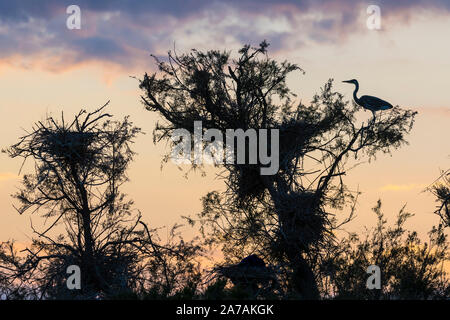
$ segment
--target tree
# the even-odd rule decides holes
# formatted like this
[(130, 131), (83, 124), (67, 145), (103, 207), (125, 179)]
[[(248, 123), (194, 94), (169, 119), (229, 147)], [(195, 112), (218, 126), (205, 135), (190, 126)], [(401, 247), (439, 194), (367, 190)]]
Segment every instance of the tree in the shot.
[[(448, 259), (448, 242), (442, 226), (433, 227), (429, 233), (429, 242), (422, 242), (415, 231), (407, 231), (404, 226), (406, 222), (412, 215), (402, 208), (398, 214), (396, 222), (393, 226), (388, 226), (381, 208), (382, 208), (380, 199), (372, 211), (377, 215), (377, 226), (363, 235), (357, 235), (352, 233), (335, 245), (330, 246), (320, 272), (323, 276), (321, 282), (324, 295), (330, 298), (339, 299), (440, 299), (449, 297), (450, 289), (444, 266)], [(366, 289), (366, 281), (369, 276), (366, 272), (367, 267), (374, 264), (381, 269), (381, 289)]]
[[(154, 136), (155, 142), (165, 140), (173, 147), (178, 143), (170, 138), (176, 129), (185, 129), (194, 135), (194, 121), (201, 121), (204, 129), (218, 129), (224, 136), (227, 129), (279, 129), (279, 169), (274, 175), (262, 175), (259, 170), (266, 166), (259, 156), (256, 164), (241, 164), (236, 162), (221, 164), (226, 170), (223, 177), (226, 182), (227, 189), (225, 193), (212, 192), (205, 196), (200, 220), (210, 239), (221, 244), (227, 258), (236, 262), (248, 255), (255, 253), (279, 268), (287, 291), (308, 299), (317, 299), (319, 295), (316, 276), (313, 271), (315, 256), (323, 244), (331, 241), (337, 223), (326, 208), (341, 208), (354, 197), (342, 181), (346, 171), (346, 162), (352, 155), (358, 160), (364, 155), (372, 160), (379, 151), (386, 153), (406, 143), (405, 136), (412, 128), (415, 112), (396, 107), (378, 121), (357, 125), (355, 115), (360, 107), (344, 102), (342, 95), (332, 90), (332, 79), (326, 83), (320, 94), (316, 95), (309, 106), (294, 102), (295, 95), (286, 84), (286, 77), (294, 71), (303, 71), (296, 65), (285, 61), (278, 63), (267, 56), (268, 45), (264, 40), (257, 49), (247, 45), (240, 49), (238, 58), (231, 58), (231, 53), (212, 50), (205, 53), (195, 50), (189, 53), (180, 55), (169, 52), (166, 62), (155, 58), (160, 73), (145, 74), (139, 85), (143, 92), (142, 101), (147, 110), (159, 113), (165, 121), (156, 125)], [(193, 169), (200, 169), (201, 165), (193, 163)]]
[[(141, 131), (126, 117), (121, 121), (113, 121), (111, 115), (105, 112), (106, 105), (92, 112), (80, 111), (70, 123), (62, 116), (60, 121), (50, 117), (45, 121), (37, 122), (30, 133), (20, 138), (19, 142), (3, 151), (13, 158), (31, 159), (34, 163), (34, 173), (24, 175), (21, 189), (13, 196), (21, 203), (17, 210), (20, 214), (27, 212), (38, 213), (51, 223), (41, 232), (32, 226), (35, 236), (30, 247), (19, 253), (12, 242), (2, 243), (0, 247), (0, 281), (15, 289), (8, 292), (10, 298), (60, 298), (81, 297), (85, 298), (110, 297), (122, 294), (134, 294), (159, 284), (158, 291), (170, 294), (196, 273), (193, 257), (198, 253), (198, 247), (182, 241), (177, 243), (172, 241), (177, 235), (175, 227), (167, 244), (161, 246), (154, 229), (150, 230), (141, 219), (140, 212), (133, 209), (133, 203), (120, 191), (120, 187), (128, 180), (126, 171), (135, 154), (130, 146)], [(66, 270), (69, 265), (78, 265), (81, 270), (81, 290), (69, 291), (66, 286), (67, 275)], [(57, 226), (65, 227), (65, 234), (55, 234), (63, 230)]]
[(440, 217), (442, 222), (446, 227), (450, 227), (450, 193), (450, 169), (442, 172), (440, 176), (436, 180), (430, 188), (428, 188), (435, 196), (438, 203), (435, 213)]

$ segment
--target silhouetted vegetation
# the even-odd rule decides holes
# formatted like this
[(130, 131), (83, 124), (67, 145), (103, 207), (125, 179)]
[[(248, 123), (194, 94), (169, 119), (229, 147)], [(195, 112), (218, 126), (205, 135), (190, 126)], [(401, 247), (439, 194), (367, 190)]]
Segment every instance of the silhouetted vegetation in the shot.
[[(143, 76), (140, 86), (143, 91), (142, 102), (148, 110), (159, 113), (166, 122), (155, 127), (155, 141), (164, 140), (173, 145), (177, 142), (170, 139), (174, 130), (184, 128), (194, 135), (194, 121), (201, 121), (205, 129), (216, 128), (225, 135), (227, 129), (280, 129), (280, 168), (275, 175), (260, 175), (260, 169), (264, 166), (260, 160), (254, 165), (233, 163), (222, 165), (226, 170), (224, 177), (227, 189), (224, 193), (210, 192), (203, 200), (204, 211), (198, 216), (205, 237), (212, 243), (220, 245), (228, 262), (236, 262), (248, 255), (256, 253), (278, 270), (280, 279), (278, 293), (282, 296), (288, 296), (311, 299), (319, 299), (318, 276), (313, 270), (323, 247), (335, 239), (333, 231), (341, 222), (330, 215), (329, 208), (343, 209), (345, 205), (354, 201), (354, 196), (344, 184), (344, 176), (347, 172), (346, 163), (350, 157), (373, 159), (377, 153), (388, 153), (406, 143), (405, 136), (411, 130), (416, 112), (395, 108), (378, 121), (357, 125), (355, 115), (359, 108), (344, 101), (343, 96), (332, 89), (332, 80), (328, 81), (309, 106), (294, 102), (294, 95), (286, 84), (286, 77), (294, 71), (303, 71), (300, 67), (286, 61), (278, 63), (267, 56), (268, 43), (263, 42), (256, 48), (246, 46), (241, 49), (237, 58), (231, 58), (230, 52), (210, 51), (205, 53), (194, 50), (190, 53), (178, 55), (170, 52), (165, 62), (155, 58), (160, 72)], [(193, 164), (194, 169), (200, 168), (197, 164)]]
[[(448, 242), (442, 226), (434, 227), (429, 231), (429, 242), (422, 242), (415, 231), (406, 230), (404, 224), (413, 215), (401, 209), (393, 226), (388, 226), (381, 208), (381, 201), (372, 209), (377, 216), (377, 226), (363, 235), (351, 234), (346, 238), (341, 239), (337, 244), (328, 248), (324, 259), (319, 271), (321, 275), (322, 291), (326, 297), (341, 299), (440, 299), (449, 297), (450, 289), (444, 266), (448, 258)], [(367, 274), (366, 270), (371, 264), (380, 267), (382, 278), (382, 285), (380, 290), (367, 290), (366, 285)]]
[(450, 169), (442, 172), (438, 179), (436, 181), (429, 189), (436, 196), (436, 200), (438, 203), (437, 210), (436, 208), (435, 212), (441, 219), (443, 223), (446, 227), (450, 227), (450, 213), (449, 209), (450, 197)]
[[(14, 242), (3, 243), (0, 248), (0, 267), (3, 283), (8, 288), (2, 292), (10, 298), (34, 298), (38, 299), (65, 298), (101, 298), (138, 292), (153, 287), (156, 280), (160, 294), (171, 294), (179, 285), (180, 278), (196, 277), (196, 267), (192, 259), (199, 251), (199, 247), (183, 242), (170, 242), (163, 246), (159, 243), (154, 230), (150, 230), (141, 219), (140, 212), (132, 209), (133, 202), (120, 192), (121, 185), (127, 181), (126, 171), (135, 154), (130, 147), (140, 130), (126, 118), (121, 121), (113, 121), (110, 114), (104, 112), (106, 105), (90, 113), (82, 110), (75, 117), (73, 121), (67, 122), (62, 115), (60, 122), (50, 116), (46, 122), (37, 122), (31, 132), (5, 151), (11, 158), (31, 159), (34, 163), (34, 173), (24, 175), (21, 190), (13, 196), (21, 203), (17, 210), (21, 214), (26, 212), (37, 213), (51, 223), (42, 232), (31, 226), (35, 235), (31, 246), (18, 253)], [(81, 290), (68, 290), (66, 285), (67, 275), (66, 270), (69, 265), (78, 265), (82, 271)], [(177, 236), (175, 228), (171, 234), (171, 239)]]
[[(361, 108), (345, 101), (343, 95), (333, 90), (333, 81), (329, 80), (308, 105), (296, 102), (296, 96), (287, 85), (287, 76), (302, 68), (286, 61), (278, 62), (268, 56), (268, 43), (262, 42), (258, 47), (244, 46), (234, 58), (230, 52), (196, 50), (180, 55), (171, 52), (164, 61), (155, 58), (159, 72), (144, 75), (140, 82), (145, 109), (159, 114), (164, 122), (156, 124), (154, 142), (164, 141), (173, 147), (172, 133), (177, 129), (185, 129), (194, 135), (194, 121), (202, 121), (203, 129), (218, 129), (224, 136), (227, 129), (279, 129), (279, 169), (274, 175), (262, 175), (260, 169), (266, 166), (259, 157), (256, 164), (218, 163), (226, 188), (225, 192), (211, 191), (202, 198), (203, 209), (197, 216), (184, 217), (189, 224), (199, 228), (201, 239), (184, 241), (177, 225), (172, 228), (167, 241), (160, 241), (157, 228), (150, 228), (120, 189), (128, 180), (126, 172), (135, 155), (132, 144), (141, 131), (127, 117), (117, 122), (106, 111), (106, 105), (90, 113), (82, 109), (71, 121), (50, 117), (44, 122), (38, 122), (19, 142), (4, 150), (11, 158), (30, 159), (35, 169), (23, 176), (22, 187), (14, 197), (19, 203), (17, 210), (20, 214), (33, 213), (48, 221), (44, 230), (37, 230), (32, 224), (33, 244), (21, 251), (12, 240), (0, 244), (0, 296), (11, 299), (448, 299), (450, 292), (444, 265), (448, 259), (448, 244), (444, 229), (448, 224), (448, 174), (441, 175), (441, 182), (432, 188), (439, 204), (437, 211), (444, 223), (431, 229), (428, 242), (422, 242), (416, 232), (406, 230), (405, 223), (411, 215), (403, 207), (393, 226), (388, 226), (379, 201), (374, 208), (378, 223), (365, 234), (341, 235), (342, 227), (355, 217), (358, 194), (346, 186), (345, 179), (355, 161), (374, 160), (377, 155), (391, 152), (407, 143), (406, 136), (412, 129), (416, 112), (396, 107), (370, 121), (358, 122), (356, 114)], [(68, 290), (66, 268), (71, 265), (80, 265), (82, 277), (81, 290)], [(367, 269), (371, 265), (380, 266), (382, 276), (382, 289), (366, 289)], [(206, 258), (208, 250), (221, 250), (225, 258), (204, 271), (198, 261)], [(201, 165), (193, 163), (187, 170), (203, 170)]]

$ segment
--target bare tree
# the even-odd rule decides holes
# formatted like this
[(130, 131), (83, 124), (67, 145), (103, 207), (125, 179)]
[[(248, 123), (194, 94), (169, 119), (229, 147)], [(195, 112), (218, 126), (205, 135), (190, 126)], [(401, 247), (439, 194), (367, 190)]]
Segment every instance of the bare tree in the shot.
[[(66, 122), (63, 114), (59, 121), (50, 116), (45, 122), (37, 122), (30, 133), (22, 137), (19, 142), (3, 151), (13, 158), (31, 159), (34, 163), (34, 173), (24, 175), (21, 189), (14, 197), (21, 203), (17, 210), (20, 214), (27, 212), (38, 213), (49, 222), (45, 230), (38, 230), (32, 225), (35, 236), (32, 246), (19, 253), (12, 242), (2, 243), (0, 249), (0, 276), (10, 289), (9, 294), (11, 298), (36, 298), (105, 297), (124, 293), (128, 294), (153, 285), (156, 280), (164, 289), (159, 290), (170, 294), (180, 276), (185, 276), (189, 270), (194, 273), (192, 259), (198, 248), (182, 242), (160, 245), (155, 230), (150, 230), (142, 220), (140, 212), (132, 208), (133, 203), (120, 191), (120, 187), (128, 180), (126, 171), (135, 154), (130, 147), (141, 130), (133, 125), (126, 116), (121, 122), (112, 120), (111, 115), (105, 112), (107, 104), (93, 112), (80, 111), (71, 122)], [(67, 274), (66, 270), (69, 265), (78, 265), (81, 270), (81, 291), (68, 291), (66, 285)], [(172, 239), (177, 236), (174, 229)]]
[[(405, 136), (412, 128), (415, 112), (394, 107), (386, 116), (374, 122), (356, 124), (355, 114), (359, 109), (357, 105), (348, 106), (341, 94), (332, 91), (332, 80), (326, 83), (320, 94), (316, 95), (309, 106), (294, 102), (295, 96), (287, 86), (286, 77), (294, 71), (303, 71), (296, 65), (285, 61), (278, 63), (267, 56), (267, 42), (263, 42), (256, 49), (246, 45), (240, 50), (238, 58), (231, 58), (230, 52), (210, 51), (205, 53), (194, 50), (189, 53), (180, 55), (170, 52), (165, 62), (155, 58), (160, 73), (145, 74), (139, 85), (143, 91), (142, 101), (147, 110), (159, 113), (165, 121), (157, 124), (154, 134), (155, 141), (167, 140), (172, 147), (175, 143), (170, 138), (174, 130), (184, 128), (194, 135), (194, 121), (201, 121), (204, 129), (216, 128), (225, 135), (226, 129), (279, 129), (279, 169), (275, 175), (260, 175), (260, 169), (265, 166), (259, 157), (257, 164), (223, 164), (225, 172), (222, 176), (226, 183), (227, 191), (221, 194), (217, 192), (210, 193), (203, 199), (204, 209), (200, 216), (204, 230), (208, 230), (210, 238), (222, 244), (226, 257), (236, 262), (250, 254), (255, 253), (284, 270), (286, 289), (304, 298), (313, 299), (320, 297), (313, 267), (322, 244), (332, 241), (336, 221), (325, 208), (341, 208), (354, 197), (345, 186), (343, 178), (347, 171), (346, 162), (352, 156), (359, 160), (364, 155), (371, 160), (379, 152), (388, 152), (406, 143)], [(193, 164), (194, 169), (199, 168), (198, 164)]]

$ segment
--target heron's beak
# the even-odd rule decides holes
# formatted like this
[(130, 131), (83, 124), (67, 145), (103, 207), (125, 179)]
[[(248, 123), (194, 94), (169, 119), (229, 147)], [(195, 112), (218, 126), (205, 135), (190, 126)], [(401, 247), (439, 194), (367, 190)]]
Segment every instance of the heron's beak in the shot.
[(344, 81), (341, 82), (348, 83), (353, 83), (349, 80), (346, 80)]

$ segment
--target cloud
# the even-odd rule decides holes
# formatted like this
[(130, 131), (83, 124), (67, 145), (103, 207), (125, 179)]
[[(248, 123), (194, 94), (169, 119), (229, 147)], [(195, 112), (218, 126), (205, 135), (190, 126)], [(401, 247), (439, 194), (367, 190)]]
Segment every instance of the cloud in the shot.
[[(81, 8), (82, 30), (67, 30), (66, 25), (66, 9), (73, 1), (50, 0), (46, 1), (23, 0), (0, 2), (0, 62), (30, 67), (39, 66), (55, 72), (64, 71), (78, 65), (93, 62), (108, 65), (112, 64), (126, 70), (150, 65), (149, 53), (161, 55), (176, 42), (183, 49), (212, 47), (239, 46), (245, 43), (255, 44), (266, 38), (272, 45), (272, 50), (290, 50), (313, 43), (334, 43), (345, 40), (348, 35), (363, 30), (366, 2), (356, 2), (348, 0), (330, 1), (292, 0), (271, 1), (267, 0), (232, 0), (228, 2), (192, 0), (153, 1), (131, 0), (79, 0), (75, 2)], [(449, 13), (450, 1), (437, 0), (431, 1), (416, 0), (412, 1), (378, 1), (383, 19), (391, 17), (390, 21), (404, 21), (415, 10), (435, 10)]]
[(422, 189), (426, 187), (428, 185), (424, 184), (416, 184), (412, 183), (414, 184), (389, 184), (381, 187), (379, 190), (384, 191), (409, 191), (415, 189)]

